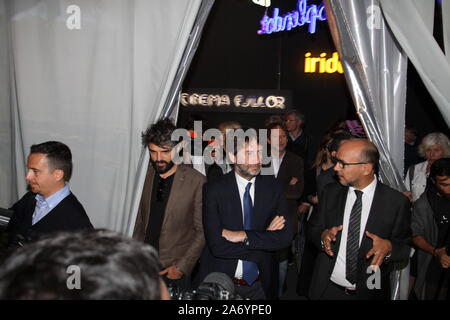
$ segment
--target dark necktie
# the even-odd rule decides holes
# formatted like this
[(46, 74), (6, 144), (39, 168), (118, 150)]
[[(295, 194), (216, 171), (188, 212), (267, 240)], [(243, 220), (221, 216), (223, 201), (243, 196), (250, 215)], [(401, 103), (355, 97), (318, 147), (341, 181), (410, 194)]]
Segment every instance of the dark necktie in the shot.
[[(252, 183), (249, 182), (246, 187), (243, 199), (244, 215), (244, 230), (252, 230), (252, 219), (253, 209), (252, 200), (250, 194), (250, 190)], [(258, 275), (258, 268), (256, 263), (249, 261), (243, 261), (243, 279), (250, 285), (257, 279)]]
[(356, 197), (357, 197), (354, 203), (351, 211), (348, 229), (347, 243), (346, 250), (346, 279), (352, 284), (356, 284), (357, 274), (357, 264), (359, 247), (360, 229), (361, 220), (362, 202), (362, 198), (363, 192), (355, 189)]

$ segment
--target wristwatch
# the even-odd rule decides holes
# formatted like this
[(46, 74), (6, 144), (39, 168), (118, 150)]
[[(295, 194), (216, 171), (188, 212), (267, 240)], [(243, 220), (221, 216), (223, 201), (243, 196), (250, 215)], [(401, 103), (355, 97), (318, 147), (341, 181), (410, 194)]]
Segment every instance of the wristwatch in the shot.
[(249, 241), (248, 237), (245, 237), (243, 241), (243, 243), (247, 246), (249, 246)]

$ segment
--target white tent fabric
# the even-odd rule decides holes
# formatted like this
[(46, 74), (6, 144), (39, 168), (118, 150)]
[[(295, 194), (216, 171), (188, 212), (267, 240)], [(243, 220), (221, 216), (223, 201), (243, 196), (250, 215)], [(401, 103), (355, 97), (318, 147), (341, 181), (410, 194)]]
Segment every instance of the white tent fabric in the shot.
[(9, 45), (8, 19), (6, 12), (6, 7), (4, 1), (0, 1), (0, 6), (0, 206), (6, 207), (15, 199), (13, 192), (16, 188), (12, 173), (14, 169), (12, 151), (12, 135), (10, 99), (10, 80)]
[[(380, 152), (380, 177), (383, 182), (400, 191), (405, 191), (402, 176), (403, 168), (404, 146), (403, 142), (405, 117), (407, 59), (382, 17), (378, 0), (325, 0), (330, 28), (344, 67), (346, 79), (359, 116), (369, 138), (377, 147)], [(405, 268), (402, 264), (392, 275), (392, 299), (404, 298), (400, 293), (406, 285), (406, 292), (409, 276), (408, 269), (404, 272), (397, 271)]]
[[(433, 0), (420, 1), (400, 0), (393, 1), (387, 0), (380, 0), (385, 17), (397, 40), (415, 67), (428, 91), (433, 98), (448, 126), (450, 126), (450, 90), (447, 89), (450, 82), (450, 63), (448, 58), (450, 54), (448, 51), (446, 57), (434, 38), (429, 26), (433, 24), (434, 16), (428, 14), (434, 4)], [(445, 29), (444, 33), (448, 38), (449, 32), (449, 25), (448, 0), (444, 0), (443, 3), (445, 14), (443, 14), (443, 26)]]
[(442, 15), (443, 27), (444, 47), (445, 51), (447, 60), (450, 64), (450, 0), (445, 0), (443, 1), (442, 2)]
[[(7, 66), (0, 64), (0, 88), (11, 88), (10, 98), (0, 98), (2, 128), (0, 158), (12, 159), (12, 163), (1, 163), (0, 206), (7, 206), (25, 193), (26, 184), (24, 178), (26, 157), (32, 144), (50, 140), (59, 140), (69, 145), (73, 153), (74, 171), (70, 185), (72, 190), (84, 206), (95, 227), (124, 232), (130, 229), (130, 211), (136, 198), (136, 190), (143, 184), (141, 170), (145, 160), (139, 134), (160, 115), (202, 0), (77, 0), (77, 7), (71, 7), (74, 1), (56, 0), (1, 0), (0, 6), (1, 28), (5, 25), (9, 28), (10, 52), (0, 49), (0, 56), (11, 55), (11, 75)], [(13, 185), (17, 180), (17, 189), (9, 196), (6, 189)], [(8, 122), (7, 118), (11, 113), (13, 120)], [(8, 154), (12, 144), (13, 155)], [(6, 38), (1, 37), (2, 45)], [(13, 171), (15, 163), (18, 169)]]

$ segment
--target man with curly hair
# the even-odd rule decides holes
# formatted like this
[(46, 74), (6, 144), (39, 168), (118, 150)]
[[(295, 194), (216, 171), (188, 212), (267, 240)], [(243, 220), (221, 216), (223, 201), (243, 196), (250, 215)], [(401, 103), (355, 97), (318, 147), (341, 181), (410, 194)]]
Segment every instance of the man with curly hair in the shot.
[(204, 245), (204, 238), (202, 222), (202, 188), (206, 178), (196, 170), (186, 165), (174, 163), (175, 149), (177, 142), (172, 140), (172, 134), (176, 128), (170, 119), (166, 118), (155, 123), (142, 134), (142, 144), (148, 148), (150, 155), (150, 163), (148, 167), (134, 230), (133, 237), (151, 245), (158, 250), (162, 267), (161, 273), (168, 286), (175, 286), (183, 290), (190, 288), (190, 275), (200, 255)]

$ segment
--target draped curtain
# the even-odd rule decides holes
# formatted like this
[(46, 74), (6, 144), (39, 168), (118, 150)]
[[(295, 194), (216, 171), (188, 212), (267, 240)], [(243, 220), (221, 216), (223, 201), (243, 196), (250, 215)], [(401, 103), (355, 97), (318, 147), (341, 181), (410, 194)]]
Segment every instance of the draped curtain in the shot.
[[(143, 173), (147, 164), (139, 134), (166, 112), (166, 102), (178, 94), (172, 90), (172, 84), (185, 75), (179, 69), (187, 69), (190, 57), (196, 50), (184, 50), (192, 41), (191, 31), (200, 32), (213, 1), (189, 0), (69, 0), (0, 0), (0, 125), (0, 206), (8, 207), (26, 192), (25, 171), (26, 160), (30, 145), (50, 140), (62, 141), (71, 147), (75, 169), (69, 186), (84, 206), (96, 228), (106, 228), (126, 233), (134, 225), (133, 215), (143, 182)], [(202, 13), (203, 20), (197, 20), (198, 13)]]
[[(406, 98), (406, 82), (407, 60), (406, 56), (399, 46), (382, 16), (379, 0), (326, 0), (326, 8), (330, 29), (344, 67), (346, 79), (359, 117), (370, 140), (374, 142), (380, 152), (380, 178), (383, 182), (400, 191), (405, 191), (402, 176), (403, 168), (405, 108)], [(392, 275), (392, 299), (403, 298), (409, 276), (408, 268), (401, 264)]]
[(384, 0), (380, 0), (383, 11), (390, 28), (403, 49), (406, 53), (419, 74), (425, 86), (435, 102), (448, 126), (450, 126), (450, 91), (448, 88), (450, 81), (450, 0), (442, 0), (442, 13), (444, 42), (446, 54), (440, 48), (433, 35), (434, 10), (435, 0), (398, 0), (394, 1)]

